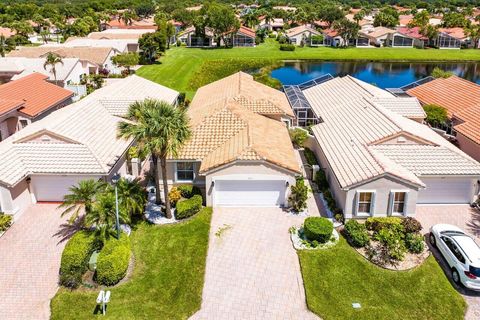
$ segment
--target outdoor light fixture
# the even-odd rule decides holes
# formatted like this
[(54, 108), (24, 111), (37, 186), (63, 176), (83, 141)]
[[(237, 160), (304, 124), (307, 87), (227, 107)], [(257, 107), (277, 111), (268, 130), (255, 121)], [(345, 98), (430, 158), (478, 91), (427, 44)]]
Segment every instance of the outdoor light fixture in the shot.
[(119, 217), (118, 198), (118, 194), (117, 185), (121, 177), (119, 173), (117, 173), (113, 175), (111, 180), (113, 185), (115, 186), (115, 199), (116, 217), (116, 221), (117, 239), (121, 238), (120, 237), (120, 232)]
[(286, 188), (287, 187), (289, 187), (289, 182), (287, 180), (285, 183)]
[(211, 185), (211, 187), (214, 187), (215, 185), (215, 181), (212, 180)]

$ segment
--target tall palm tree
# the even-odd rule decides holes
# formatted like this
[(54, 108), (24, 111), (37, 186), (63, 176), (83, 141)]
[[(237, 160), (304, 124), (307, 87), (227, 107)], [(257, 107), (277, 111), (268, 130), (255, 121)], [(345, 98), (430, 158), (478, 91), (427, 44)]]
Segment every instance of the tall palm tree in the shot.
[[(108, 239), (110, 236), (114, 236), (116, 233), (115, 227), (116, 223), (116, 205), (115, 194), (111, 192), (107, 192), (99, 195), (93, 205), (91, 212), (87, 215), (85, 220), (87, 225), (95, 227), (95, 233), (98, 238), (102, 240)], [(129, 215), (123, 207), (119, 207), (119, 219), (120, 223), (129, 223)]]
[[(126, 118), (132, 121), (126, 122), (120, 122), (118, 127), (119, 131), (119, 136), (126, 138), (134, 138), (140, 150), (146, 151), (152, 155), (153, 169), (155, 179), (156, 191), (156, 203), (160, 204), (160, 181), (158, 173), (158, 161), (160, 161), (163, 183), (164, 199), (168, 199), (168, 189), (166, 165), (166, 161), (169, 156), (176, 157), (180, 149), (183, 145), (190, 137), (191, 133), (186, 112), (183, 108), (178, 108), (171, 105), (164, 101), (149, 99), (143, 101), (135, 102), (130, 107)], [(167, 218), (171, 218), (171, 210), (169, 201), (165, 201), (166, 211)]]
[(83, 209), (87, 217), (91, 213), (93, 204), (97, 195), (98, 195), (100, 191), (105, 189), (105, 183), (92, 179), (90, 179), (81, 181), (76, 185), (69, 187), (70, 193), (64, 196), (63, 203), (58, 206), (59, 209), (63, 209), (61, 216), (64, 216), (65, 214), (72, 213), (70, 220), (70, 223), (74, 221), (79, 217), (82, 210)]
[(45, 61), (43, 66), (45, 70), (47, 70), (47, 66), (50, 66), (50, 72), (53, 74), (55, 82), (58, 86), (57, 79), (56, 65), (59, 64), (63, 65), (63, 61), (61, 57), (58, 55), (54, 53), (50, 52), (46, 57)]
[(0, 34), (0, 55), (1, 57), (5, 57), (5, 53), (7, 52), (8, 46), (6, 42), (6, 39), (4, 35), (2, 34)]

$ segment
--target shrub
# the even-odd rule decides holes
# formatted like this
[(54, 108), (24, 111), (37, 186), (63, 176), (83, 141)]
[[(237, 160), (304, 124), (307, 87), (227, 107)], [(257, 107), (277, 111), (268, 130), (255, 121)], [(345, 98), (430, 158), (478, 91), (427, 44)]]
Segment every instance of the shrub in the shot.
[(318, 170), (320, 171), (317, 171), (314, 178), (316, 183), (318, 187), (322, 192), (326, 193), (329, 187), (328, 181), (326, 177), (325, 172), (322, 170)]
[(11, 225), (12, 223), (12, 217), (11, 215), (7, 215), (0, 212), (0, 232), (6, 231)]
[(406, 246), (409, 252), (418, 254), (424, 251), (424, 240), (422, 235), (418, 234), (409, 233), (405, 235), (405, 240)]
[(432, 126), (435, 126), (442, 125), (446, 124), (448, 120), (448, 116), (447, 111), (446, 109), (440, 106), (432, 104), (428, 105), (425, 105), (423, 108), (426, 114), (426, 118), (425, 121)]
[(432, 72), (431, 76), (435, 78), (448, 78), (454, 74), (454, 73), (450, 71), (446, 71), (438, 67), (435, 67)]
[(305, 147), (303, 152), (306, 160), (309, 165), (318, 165), (318, 161), (314, 152), (310, 149)]
[(369, 236), (366, 228), (364, 224), (362, 224), (355, 220), (351, 219), (345, 223), (345, 232), (346, 234), (350, 244), (355, 247), (362, 247), (366, 246), (369, 242)]
[(280, 50), (283, 51), (295, 51), (295, 45), (291, 44), (281, 44), (280, 46)]
[(201, 191), (198, 187), (191, 185), (181, 185), (176, 188), (180, 191), (182, 197), (188, 199), (189, 199), (196, 195), (200, 195), (201, 197), (202, 193)]
[(60, 270), (60, 284), (70, 288), (77, 288), (81, 283), (82, 275), (86, 272), (88, 265), (88, 260), (93, 252), (101, 246), (92, 233), (85, 231), (79, 231), (68, 242), (62, 254)]
[(324, 189), (323, 194), (324, 198), (327, 203), (328, 207), (331, 211), (334, 211), (336, 208), (336, 202), (332, 194), (329, 189), (325, 190)]
[(302, 211), (306, 208), (307, 204), (306, 202), (308, 198), (308, 188), (304, 181), (304, 177), (300, 177), (296, 179), (296, 184), (291, 186), (290, 189), (291, 189), (291, 193), (288, 200), (294, 212), (300, 212)]
[(372, 217), (367, 219), (365, 225), (367, 229), (375, 232), (379, 232), (380, 230), (385, 228), (389, 228), (393, 225), (397, 225), (401, 227), (402, 219), (398, 217)]
[(376, 234), (375, 238), (379, 241), (383, 248), (384, 253), (385, 252), (389, 259), (394, 260), (389, 262), (399, 261), (403, 260), (405, 254), (407, 250), (405, 244), (401, 230), (403, 229), (401, 225), (397, 224), (392, 224), (387, 227), (382, 229)]
[(295, 146), (299, 147), (303, 147), (304, 143), (307, 139), (308, 138), (308, 134), (305, 130), (298, 128), (294, 128), (296, 129), (290, 129), (289, 132), (291, 140)]
[(412, 217), (407, 217), (402, 220), (402, 224), (404, 228), (405, 233), (417, 233), (421, 231), (422, 230), (422, 226), (420, 222), (416, 219)]
[(307, 239), (311, 241), (317, 241), (320, 243), (324, 243), (328, 242), (332, 235), (333, 229), (333, 225), (331, 221), (326, 218), (320, 217), (307, 217), (304, 222), (304, 233)]
[(168, 194), (168, 198), (172, 206), (176, 206), (177, 202), (181, 199), (182, 195), (180, 190), (178, 188), (174, 187), (173, 186)]
[(199, 195), (195, 195), (191, 198), (183, 201), (178, 202), (176, 208), (175, 216), (178, 220), (187, 218), (192, 216), (201, 210), (202, 206), (203, 198)]
[(100, 284), (110, 286), (115, 284), (125, 277), (129, 263), (131, 250), (130, 249), (130, 240), (126, 235), (122, 235), (119, 240), (112, 238), (105, 243), (105, 245), (99, 255), (97, 260), (96, 275), (96, 281)]

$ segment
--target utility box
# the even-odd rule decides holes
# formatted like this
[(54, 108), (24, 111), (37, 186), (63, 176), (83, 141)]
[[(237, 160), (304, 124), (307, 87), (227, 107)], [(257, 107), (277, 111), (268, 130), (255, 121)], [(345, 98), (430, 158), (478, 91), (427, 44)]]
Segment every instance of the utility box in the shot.
[(98, 251), (94, 251), (91, 256), (89, 260), (88, 267), (89, 265), (89, 270), (94, 271), (96, 270), (97, 262), (98, 257), (99, 253)]

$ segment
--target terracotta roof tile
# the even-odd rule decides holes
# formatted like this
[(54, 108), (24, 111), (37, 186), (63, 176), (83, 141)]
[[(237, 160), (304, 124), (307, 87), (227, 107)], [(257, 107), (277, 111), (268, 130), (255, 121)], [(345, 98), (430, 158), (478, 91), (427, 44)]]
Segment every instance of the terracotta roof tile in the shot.
[(77, 58), (81, 60), (85, 60), (99, 65), (103, 65), (114, 48), (108, 47), (59, 47), (41, 46), (39, 47), (20, 47), (15, 50), (10, 52), (7, 56), (11, 57), (15, 57), (36, 58), (45, 57), (49, 53), (54, 53), (58, 55), (63, 58)]
[(19, 108), (24, 104), (24, 101), (14, 100), (9, 100), (0, 98), (0, 116), (1, 116), (6, 113)]

